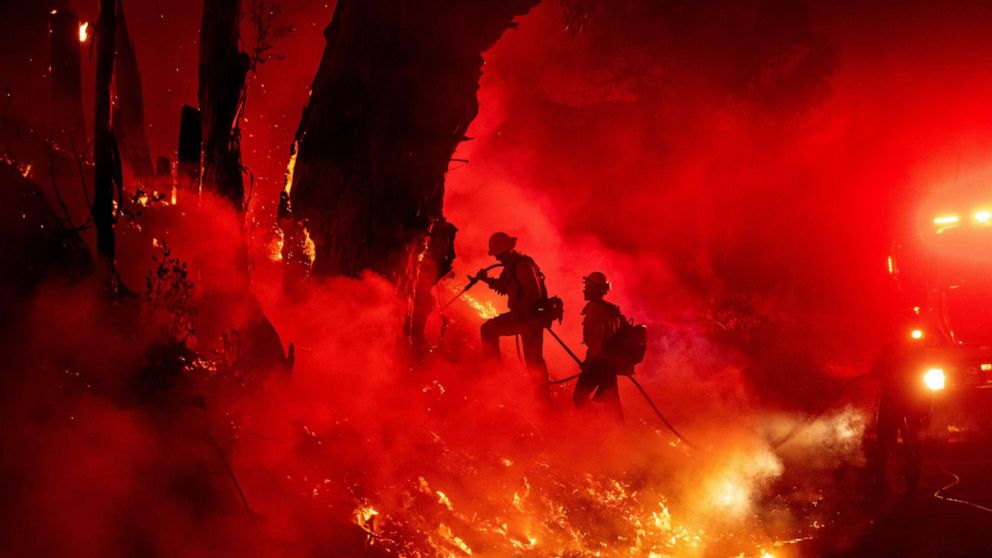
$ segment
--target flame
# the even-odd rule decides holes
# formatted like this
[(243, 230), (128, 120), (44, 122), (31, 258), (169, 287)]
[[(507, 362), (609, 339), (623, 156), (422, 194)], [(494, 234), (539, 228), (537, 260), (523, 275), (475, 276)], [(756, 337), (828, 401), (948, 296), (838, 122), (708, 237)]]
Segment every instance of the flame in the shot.
[[(630, 557), (700, 556), (712, 549), (711, 542), (737, 538), (741, 555), (775, 558), (774, 549), (812, 538), (808, 535), (777, 540), (739, 531), (734, 535), (728, 532), (734, 519), (750, 520), (727, 507), (750, 512), (756, 493), (755, 479), (765, 474), (760, 471), (773, 465), (761, 454), (744, 459), (742, 455), (711, 473), (714, 482), (706, 483), (681, 513), (686, 517), (678, 520), (659, 491), (662, 485), (644, 482), (644, 478), (623, 480), (602, 473), (573, 477), (557, 477), (547, 463), (534, 463), (541, 475), (512, 479), (515, 469), (498, 468), (510, 477), (491, 485), (485, 494), (463, 494), (460, 482), (443, 489), (432, 485), (422, 476), (416, 477), (392, 509), (376, 508), (363, 499), (353, 512), (353, 521), (384, 547), (383, 551), (401, 555), (463, 557), (481, 553), (494, 556), (531, 555)], [(708, 520), (690, 510), (700, 505), (714, 507)], [(712, 532), (704, 530), (698, 521), (717, 522)], [(417, 548), (413, 538), (428, 546), (426, 554)], [(455, 496), (465, 496), (462, 510), (455, 502)], [(505, 458), (494, 458), (493, 465), (504, 465)]]
[[(442, 547), (449, 546), (459, 550), (466, 555), (472, 555), (472, 549), (466, 544), (464, 540), (454, 534), (453, 530), (443, 522), (438, 525), (437, 533), (442, 544), (435, 544), (435, 547)], [(452, 556), (456, 556), (458, 555), (448, 552), (445, 555)]]
[(291, 152), (291, 156), (287, 166), (286, 177), (284, 188), (284, 192), (288, 195), (291, 191), (294, 179), (298, 150), (298, 142), (294, 142)]
[(88, 32), (89, 22), (82, 22), (79, 26), (79, 40), (81, 43), (87, 41), (89, 36)]
[(174, 183), (171, 189), (171, 205), (175, 206), (176, 204), (177, 206), (177, 196), (178, 190), (175, 184)]
[[(479, 317), (486, 320), (494, 318), (501, 314), (492, 303), (487, 301), (481, 301), (467, 292), (462, 294), (461, 298), (470, 308), (476, 312)], [(453, 293), (458, 293), (457, 289), (451, 289)]]
[(379, 516), (379, 512), (367, 502), (362, 501), (353, 513), (353, 522), (372, 537), (377, 536), (375, 523), (375, 519)]
[(283, 249), (285, 243), (283, 230), (278, 227), (274, 227), (272, 236), (267, 244), (267, 255), (270, 261), (277, 262), (283, 261)]
[(307, 266), (312, 266), (316, 256), (316, 246), (309, 233), (308, 227), (303, 226), (303, 254), (306, 260)]
[(730, 478), (723, 478), (714, 483), (711, 489), (711, 496), (717, 507), (734, 516), (740, 516), (747, 512), (750, 506), (750, 494), (746, 487), (736, 479)]

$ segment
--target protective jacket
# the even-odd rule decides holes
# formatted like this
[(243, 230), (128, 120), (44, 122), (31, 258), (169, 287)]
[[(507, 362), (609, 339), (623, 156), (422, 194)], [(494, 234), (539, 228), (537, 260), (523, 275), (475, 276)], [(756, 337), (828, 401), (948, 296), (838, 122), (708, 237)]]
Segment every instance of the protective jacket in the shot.
[(583, 342), (587, 347), (587, 360), (605, 356), (605, 341), (616, 334), (620, 326), (620, 310), (616, 305), (602, 300), (588, 302), (582, 311), (583, 317)]
[(504, 266), (500, 275), (489, 282), (490, 286), (499, 293), (507, 296), (507, 305), (512, 313), (528, 313), (536, 310), (537, 306), (546, 296), (544, 281), (543, 275), (533, 259), (517, 252), (512, 252), (504, 261)]

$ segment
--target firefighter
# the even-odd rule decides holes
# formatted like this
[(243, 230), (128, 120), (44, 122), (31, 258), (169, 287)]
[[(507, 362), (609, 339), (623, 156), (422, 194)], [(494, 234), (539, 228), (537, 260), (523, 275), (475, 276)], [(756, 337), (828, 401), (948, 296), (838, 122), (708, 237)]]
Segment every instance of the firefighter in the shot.
[(488, 254), (495, 257), (503, 266), (502, 271), (497, 278), (488, 277), (486, 270), (480, 270), (476, 277), (498, 293), (507, 296), (509, 311), (487, 321), (481, 327), (483, 348), (487, 356), (494, 359), (499, 359), (499, 337), (519, 335), (525, 362), (539, 399), (545, 403), (550, 403), (550, 386), (548, 380), (547, 369), (543, 356), (543, 330), (548, 325), (540, 314), (541, 304), (548, 298), (543, 275), (534, 260), (515, 249), (517, 239), (503, 232), (497, 232), (490, 236)]
[(921, 432), (928, 416), (928, 407), (920, 391), (920, 369), (923, 362), (924, 347), (920, 341), (909, 338), (901, 338), (887, 344), (873, 364), (871, 374), (879, 380), (881, 388), (876, 427), (877, 438), (872, 467), (873, 494), (879, 501), (887, 495), (886, 470), (901, 435), (905, 460), (906, 499), (911, 500), (917, 495), (922, 464)]
[(583, 295), (587, 303), (583, 310), (583, 342), (586, 346), (586, 356), (573, 395), (573, 401), (577, 408), (584, 408), (592, 401), (603, 405), (603, 409), (620, 422), (624, 419), (619, 397), (617, 377), (617, 364), (608, 352), (607, 343), (610, 338), (617, 334), (621, 324), (621, 315), (620, 308), (604, 299), (611, 286), (604, 273), (595, 271), (583, 278), (584, 285)]

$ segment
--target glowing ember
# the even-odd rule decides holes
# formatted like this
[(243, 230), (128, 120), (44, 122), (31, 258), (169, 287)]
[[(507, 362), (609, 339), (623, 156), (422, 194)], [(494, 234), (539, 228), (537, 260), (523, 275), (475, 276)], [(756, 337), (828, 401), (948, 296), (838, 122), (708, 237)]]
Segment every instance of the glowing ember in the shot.
[(84, 22), (79, 25), (79, 42), (86, 42), (89, 36), (88, 32), (89, 22)]

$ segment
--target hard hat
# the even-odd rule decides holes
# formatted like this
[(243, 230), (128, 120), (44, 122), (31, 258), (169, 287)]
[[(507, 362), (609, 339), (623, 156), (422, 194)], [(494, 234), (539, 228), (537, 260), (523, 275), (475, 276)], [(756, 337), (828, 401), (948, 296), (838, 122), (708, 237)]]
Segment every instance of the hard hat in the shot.
[(605, 289), (607, 292), (611, 286), (606, 276), (603, 272), (595, 271), (583, 278), (584, 282)]
[(517, 238), (511, 236), (504, 232), (497, 232), (492, 234), (489, 240), (488, 256), (497, 256), (513, 249), (516, 245)]

